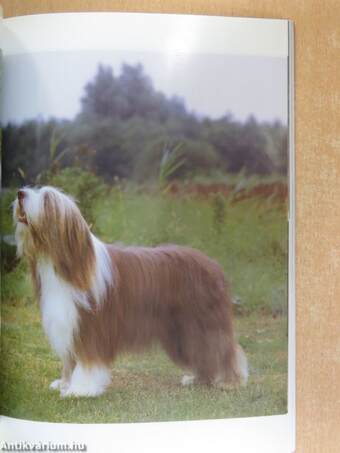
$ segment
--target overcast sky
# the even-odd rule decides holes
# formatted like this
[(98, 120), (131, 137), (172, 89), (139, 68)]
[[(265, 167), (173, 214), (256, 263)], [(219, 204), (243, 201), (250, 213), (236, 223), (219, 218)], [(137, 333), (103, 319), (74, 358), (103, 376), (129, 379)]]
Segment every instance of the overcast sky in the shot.
[(72, 119), (79, 111), (81, 98), (85, 84), (94, 78), (99, 63), (112, 66), (115, 76), (119, 74), (122, 63), (134, 64), (139, 63), (143, 65), (145, 73), (151, 77), (155, 88), (168, 96), (176, 95), (184, 98), (188, 110), (214, 118), (230, 113), (237, 119), (244, 120), (251, 114), (259, 120), (273, 121), (277, 119), (287, 123), (287, 58), (272, 57), (201, 55), (176, 54), (171, 56), (158, 53), (133, 53), (79, 51), (77, 52), (48, 52), (6, 57), (4, 69), (1, 111), (1, 120), (5, 125), (10, 121), (19, 123), (25, 120), (40, 117), (47, 118), (52, 117)]

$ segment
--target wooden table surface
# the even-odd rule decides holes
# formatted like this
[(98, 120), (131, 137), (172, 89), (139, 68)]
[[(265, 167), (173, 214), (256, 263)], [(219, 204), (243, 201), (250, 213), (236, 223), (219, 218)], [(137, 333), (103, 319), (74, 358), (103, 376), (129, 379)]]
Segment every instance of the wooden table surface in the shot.
[(112, 11), (190, 13), (216, 15), (292, 19), (295, 24), (296, 70), (296, 106), (295, 110), (296, 126), (297, 266), (297, 453), (340, 453), (340, 113), (340, 0), (210, 0), (162, 0), (11, 0), (2, 0), (5, 17), (36, 13), (79, 11)]

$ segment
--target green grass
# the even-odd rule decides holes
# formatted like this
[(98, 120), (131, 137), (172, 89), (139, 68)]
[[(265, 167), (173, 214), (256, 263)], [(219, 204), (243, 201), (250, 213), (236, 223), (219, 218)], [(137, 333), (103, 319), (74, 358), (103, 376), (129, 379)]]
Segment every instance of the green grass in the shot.
[(239, 318), (236, 321), (241, 343), (247, 352), (250, 365), (250, 380), (248, 386), (239, 390), (231, 391), (210, 388), (202, 385), (184, 389), (179, 383), (183, 372), (169, 361), (166, 355), (156, 347), (142, 355), (122, 355), (112, 367), (112, 385), (105, 395), (95, 399), (87, 398), (61, 400), (58, 393), (49, 390), (49, 383), (60, 375), (60, 361), (53, 355), (41, 328), (38, 309), (30, 304), (23, 305), (17, 304), (4, 307), (4, 319), (2, 340), (3, 356), (3, 366), (1, 371), (2, 389), (2, 413), (12, 417), (55, 422), (77, 422), (81, 423), (106, 422), (130, 422), (202, 419), (278, 414), (286, 412), (286, 370), (287, 362), (286, 321), (285, 317), (279, 317), (274, 320), (266, 316), (253, 315)]
[(220, 262), (232, 284), (233, 292), (240, 300), (235, 319), (237, 332), (250, 362), (250, 379), (247, 387), (232, 391), (211, 388), (201, 385), (184, 389), (179, 383), (184, 372), (174, 365), (157, 346), (139, 355), (124, 354), (112, 366), (112, 384), (106, 394), (98, 398), (60, 399), (59, 394), (49, 390), (49, 383), (60, 375), (60, 361), (54, 356), (42, 331), (37, 305), (33, 300), (30, 280), (24, 262), (2, 277), (2, 321), (1, 414), (20, 418), (58, 422), (131, 422), (220, 418), (276, 414), (285, 413), (287, 408), (287, 296), (286, 292), (287, 274), (287, 234), (285, 213), (281, 210), (254, 200), (226, 206), (224, 221), (215, 217), (213, 202), (188, 198), (176, 199), (143, 193), (112, 191), (95, 205), (96, 231), (106, 241), (120, 241), (127, 244), (141, 244), (152, 245), (169, 242), (190, 245), (203, 251)]

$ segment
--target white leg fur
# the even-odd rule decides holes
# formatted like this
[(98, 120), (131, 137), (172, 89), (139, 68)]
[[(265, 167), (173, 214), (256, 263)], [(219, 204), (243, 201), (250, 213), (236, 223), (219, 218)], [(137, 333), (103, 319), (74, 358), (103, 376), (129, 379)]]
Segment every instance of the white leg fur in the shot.
[(78, 327), (78, 312), (74, 301), (75, 297), (75, 293), (72, 287), (58, 277), (55, 272), (52, 263), (48, 261), (41, 261), (37, 264), (41, 282), (41, 300), (42, 322), (45, 331), (49, 339), (50, 344), (60, 358), (64, 358), (72, 349), (73, 345), (73, 336)]
[(241, 379), (241, 384), (245, 386), (247, 383), (249, 375), (248, 364), (248, 362), (245, 354), (241, 346), (239, 345), (238, 344), (237, 351), (237, 361)]
[(182, 386), (187, 387), (192, 385), (196, 383), (196, 376), (194, 375), (184, 375), (181, 380), (181, 382)]
[(81, 363), (77, 363), (70, 380), (69, 386), (65, 389), (61, 389), (61, 397), (69, 397), (73, 396), (78, 397), (84, 396), (85, 397), (94, 397), (104, 393), (104, 392), (110, 383), (111, 377), (109, 369), (103, 366), (84, 367)]

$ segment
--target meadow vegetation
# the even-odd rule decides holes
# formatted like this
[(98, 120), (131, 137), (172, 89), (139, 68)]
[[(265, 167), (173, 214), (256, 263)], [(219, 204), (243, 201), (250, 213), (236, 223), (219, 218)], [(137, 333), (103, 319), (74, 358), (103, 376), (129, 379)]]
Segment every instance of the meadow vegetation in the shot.
[[(50, 391), (47, 385), (60, 374), (60, 363), (51, 350), (41, 328), (38, 307), (33, 297), (30, 279), (24, 262), (16, 263), (2, 275), (2, 357), (1, 380), (2, 391), (1, 412), (14, 417), (61, 422), (114, 422), (199, 419), (278, 414), (286, 412), (287, 390), (287, 229), (284, 206), (253, 198), (235, 203), (230, 199), (213, 194), (207, 198), (192, 195), (177, 197), (155, 190), (142, 190), (134, 185), (108, 187), (94, 176), (79, 170), (67, 169), (51, 179), (51, 183), (60, 186), (77, 197), (93, 230), (105, 241), (117, 241), (124, 244), (153, 245), (171, 242), (188, 245), (202, 250), (221, 264), (233, 289), (235, 320), (240, 342), (247, 354), (250, 365), (250, 378), (248, 386), (235, 391), (225, 391), (202, 386), (182, 388), (179, 381), (184, 371), (176, 367), (156, 345), (143, 355), (124, 354), (114, 363), (112, 385), (106, 394), (97, 399), (61, 400), (58, 394)], [(15, 191), (7, 191), (3, 199), (3, 231), (8, 234), (12, 232), (9, 203), (15, 195)], [(87, 183), (97, 190), (97, 195), (89, 197), (88, 192), (83, 190)]]

